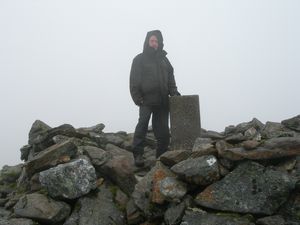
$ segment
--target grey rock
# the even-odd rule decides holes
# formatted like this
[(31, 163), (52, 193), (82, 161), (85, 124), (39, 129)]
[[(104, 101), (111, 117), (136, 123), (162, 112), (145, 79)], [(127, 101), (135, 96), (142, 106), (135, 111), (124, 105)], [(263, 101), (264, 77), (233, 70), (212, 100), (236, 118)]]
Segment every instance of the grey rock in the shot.
[(20, 218), (13, 218), (9, 220), (9, 224), (12, 225), (37, 225), (37, 223), (30, 219)]
[(280, 137), (278, 138), (273, 138), (266, 141), (257, 148), (250, 151), (246, 150), (243, 148), (221, 149), (223, 148), (218, 149), (219, 156), (232, 160), (253, 159), (251, 160), (258, 159), (269, 159), (287, 157), (300, 155), (300, 137)]
[(3, 166), (2, 170), (0, 172), (0, 184), (7, 183), (12, 183), (16, 182), (16, 181), (19, 177), (22, 171), (23, 165), (24, 164), (19, 164), (15, 166), (9, 166), (7, 165)]
[(171, 171), (160, 162), (158, 161), (154, 167), (135, 185), (134, 191), (131, 195), (135, 205), (141, 210), (148, 219), (151, 218), (153, 219), (158, 217), (162, 217), (164, 212), (158, 204), (153, 204), (153, 202), (158, 202), (158, 200), (164, 203), (164, 198), (161, 194), (159, 188), (159, 181), (168, 176), (172, 176)]
[(286, 221), (291, 222), (286, 224), (299, 224), (300, 222), (300, 193), (295, 191), (295, 192), (292, 193), (289, 198), (281, 207), (279, 211), (279, 213)]
[(220, 133), (215, 131), (211, 131), (209, 130), (207, 131), (202, 129), (201, 132), (200, 137), (203, 138), (210, 138), (214, 140), (217, 140), (225, 138), (225, 136), (224, 135)]
[(276, 216), (271, 216), (258, 219), (256, 222), (257, 225), (285, 225), (285, 220), (279, 215), (274, 215)]
[(229, 136), (225, 138), (226, 141), (231, 144), (236, 144), (246, 140), (247, 138), (241, 133), (236, 133), (238, 134), (234, 134)]
[(172, 166), (184, 160), (188, 159), (191, 154), (191, 151), (189, 150), (175, 150), (173, 151), (168, 151), (161, 155), (160, 157), (160, 161), (164, 164), (168, 166)]
[[(76, 209), (71, 216), (72, 220), (67, 220), (64, 225), (106, 225), (111, 225), (115, 224), (118, 225), (125, 225), (125, 218), (124, 213), (119, 210), (114, 203), (112, 194), (108, 187), (102, 185), (97, 193), (92, 193), (84, 197), (80, 198), (76, 204)], [(74, 212), (77, 215), (73, 216)]]
[(137, 183), (137, 181), (134, 174), (135, 170), (134, 161), (132, 153), (131, 153), (126, 150), (122, 149), (117, 146), (111, 144), (107, 144), (106, 147), (106, 151), (112, 156), (110, 156), (108, 161), (101, 166), (102, 167), (96, 168), (98, 172), (104, 176), (120, 187), (125, 193), (129, 195), (133, 192), (135, 184)]
[(16, 216), (20, 217), (29, 218), (38, 221), (42, 223), (46, 223), (53, 224), (61, 222), (66, 219), (69, 215), (71, 210), (69, 205), (65, 203), (60, 201), (56, 201), (41, 194), (33, 193), (34, 194), (29, 194), (22, 197), (14, 207), (14, 212)]
[(285, 173), (271, 169), (250, 161), (241, 164), (234, 170), (221, 180), (207, 187), (205, 190), (198, 194), (195, 200), (198, 205), (219, 210), (246, 213), (272, 215), (279, 207), (282, 204), (286, 201), (292, 189), (294, 189), (295, 185), (294, 181)]
[(30, 153), (32, 149), (32, 146), (30, 145), (25, 145), (20, 149), (21, 155), (21, 160), (27, 161), (29, 158)]
[(166, 211), (164, 215), (164, 220), (166, 224), (167, 225), (176, 225), (180, 224), (181, 221), (185, 211), (186, 207), (185, 203), (183, 202), (180, 203), (176, 205), (171, 205)]
[(94, 126), (90, 127), (85, 127), (79, 128), (76, 130), (80, 132), (91, 133), (102, 134), (103, 132), (103, 128), (104, 130), (105, 126), (103, 123), (99, 123), (101, 124), (98, 124)]
[(172, 201), (179, 201), (184, 197), (187, 192), (187, 189), (186, 184), (180, 181), (173, 177), (167, 177), (163, 179), (162, 179), (159, 184), (160, 186), (160, 191), (161, 193), (167, 200)]
[(268, 121), (265, 126), (261, 133), (263, 138), (267, 139), (274, 138), (282, 136), (287, 136), (289, 131), (288, 129), (284, 127), (281, 123), (272, 122)]
[(1, 207), (0, 208), (0, 218), (6, 218), (10, 217), (11, 213), (12, 215), (11, 211), (5, 209)]
[(217, 153), (217, 151), (214, 147), (214, 141), (210, 138), (197, 138), (194, 144), (192, 151), (192, 158), (195, 158), (206, 155), (212, 155)]
[(97, 176), (96, 178), (95, 168), (87, 161), (83, 159), (80, 159), (75, 161), (59, 165), (53, 168), (40, 172), (39, 180), (40, 180), (42, 186), (46, 188), (48, 192), (51, 197), (60, 197), (70, 199), (74, 199), (86, 194), (92, 190), (96, 188), (96, 184)]
[(32, 125), (32, 126), (29, 133), (29, 144), (33, 144), (35, 139), (41, 134), (46, 132), (47, 131), (51, 129), (51, 127), (45, 123), (39, 120), (36, 120)]
[(144, 219), (142, 213), (136, 206), (134, 203), (134, 200), (131, 198), (128, 202), (126, 206), (126, 212), (127, 220), (128, 224), (140, 224)]
[(49, 168), (53, 167), (62, 162), (64, 162), (64, 158), (67, 157), (67, 158), (71, 158), (75, 157), (77, 152), (77, 148), (75, 144), (70, 140), (68, 140), (64, 142), (59, 144), (56, 144), (50, 147), (36, 155), (34, 158), (27, 162), (25, 164), (26, 171), (29, 177), (33, 175), (33, 174)]
[(109, 160), (110, 156), (106, 151), (100, 148), (91, 146), (81, 146), (77, 148), (79, 149), (78, 150), (83, 152), (85, 154), (90, 158), (93, 165), (96, 166), (100, 166), (107, 162)]
[(245, 132), (252, 127), (256, 129), (257, 131), (261, 131), (263, 129), (264, 125), (264, 124), (257, 119), (255, 118), (254, 118), (249, 122), (245, 122), (241, 123), (236, 126), (231, 125), (231, 126), (226, 127), (224, 132), (225, 136), (229, 136), (231, 135), (240, 133), (244, 135)]
[(121, 147), (123, 143), (125, 138), (120, 135), (112, 133), (106, 133), (104, 134), (103, 134), (107, 142), (108, 143)]
[(209, 156), (203, 156), (198, 158), (185, 160), (171, 167), (171, 170), (178, 175), (182, 179), (183, 179), (189, 183), (192, 183), (198, 185), (207, 185), (212, 183), (218, 180), (220, 177), (219, 171), (218, 164), (216, 157), (211, 155), (207, 155)]
[(298, 115), (294, 117), (286, 120), (284, 120), (280, 123), (282, 124), (286, 127), (290, 129), (295, 130), (295, 131), (300, 132), (300, 115)]
[(211, 214), (199, 212), (195, 212), (191, 211), (193, 212), (187, 212), (184, 216), (180, 225), (254, 225), (254, 223), (252, 223), (246, 219), (245, 218), (237, 217), (236, 218), (231, 215), (221, 215)]
[(257, 138), (258, 133), (256, 129), (253, 127), (249, 128), (249, 129), (245, 131), (244, 136), (249, 140), (256, 138)]

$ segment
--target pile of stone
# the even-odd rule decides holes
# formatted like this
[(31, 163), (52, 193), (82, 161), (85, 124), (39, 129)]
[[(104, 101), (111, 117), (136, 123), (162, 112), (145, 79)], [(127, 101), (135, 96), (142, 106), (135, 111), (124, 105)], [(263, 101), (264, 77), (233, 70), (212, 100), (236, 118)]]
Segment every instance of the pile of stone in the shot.
[(92, 127), (76, 129), (72, 126), (66, 124), (53, 128), (38, 120), (34, 122), (29, 133), (28, 144), (21, 148), (21, 158), (25, 163), (15, 166), (4, 166), (0, 173), (0, 225), (31, 225), (35, 224), (44, 225), (52, 224), (59, 225), (123, 225), (132, 224), (155, 225), (300, 225), (300, 116), (285, 120), (280, 123), (270, 122), (263, 124), (257, 119), (234, 126), (226, 127), (224, 132), (220, 132), (201, 130), (201, 135), (195, 141), (193, 149), (171, 149), (164, 154), (159, 159), (155, 159), (155, 139), (150, 129), (147, 135), (147, 144), (144, 155), (146, 164), (143, 168), (135, 168), (131, 148), (133, 135), (123, 131), (115, 133), (105, 133), (103, 123)]

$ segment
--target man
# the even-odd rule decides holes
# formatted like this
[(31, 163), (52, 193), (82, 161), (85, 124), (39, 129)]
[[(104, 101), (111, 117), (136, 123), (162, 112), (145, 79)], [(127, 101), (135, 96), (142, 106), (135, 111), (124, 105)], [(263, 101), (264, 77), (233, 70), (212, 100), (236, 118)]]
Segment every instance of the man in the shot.
[(177, 90), (175, 79), (174, 80), (173, 68), (166, 56), (167, 52), (163, 50), (163, 38), (161, 32), (158, 30), (148, 31), (144, 44), (143, 51), (133, 59), (130, 75), (130, 93), (135, 104), (139, 106), (139, 119), (135, 130), (132, 148), (136, 166), (140, 167), (144, 165), (143, 154), (144, 153), (145, 139), (148, 128), (149, 121), (152, 113), (152, 125), (154, 134), (157, 141), (157, 145), (156, 156), (157, 158), (166, 151), (167, 151), (170, 137), (168, 124), (169, 114), (169, 96), (180, 95), (180, 94)]

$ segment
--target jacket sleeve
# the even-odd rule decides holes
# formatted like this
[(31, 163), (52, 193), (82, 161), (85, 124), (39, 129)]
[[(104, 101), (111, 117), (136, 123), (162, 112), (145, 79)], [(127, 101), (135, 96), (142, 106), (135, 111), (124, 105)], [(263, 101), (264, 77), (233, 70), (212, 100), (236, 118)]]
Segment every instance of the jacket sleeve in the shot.
[(141, 63), (139, 57), (135, 57), (133, 60), (130, 73), (130, 90), (131, 96), (133, 100), (136, 105), (141, 105), (142, 103), (142, 95), (140, 89), (141, 78), (142, 68)]
[(177, 88), (174, 75), (174, 71), (173, 67), (168, 59), (166, 57), (166, 62), (168, 66), (168, 83), (169, 95), (171, 96), (178, 95), (179, 93), (177, 89)]

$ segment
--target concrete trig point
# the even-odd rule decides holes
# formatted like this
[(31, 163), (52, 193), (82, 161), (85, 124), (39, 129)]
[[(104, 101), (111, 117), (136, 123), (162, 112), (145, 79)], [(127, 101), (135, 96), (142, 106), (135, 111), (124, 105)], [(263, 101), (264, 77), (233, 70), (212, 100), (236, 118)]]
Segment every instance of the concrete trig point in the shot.
[(201, 126), (200, 118), (199, 99), (199, 95), (188, 95), (184, 96), (176, 96), (170, 97), (170, 113), (171, 135), (171, 150), (192, 150), (196, 138), (200, 136)]

